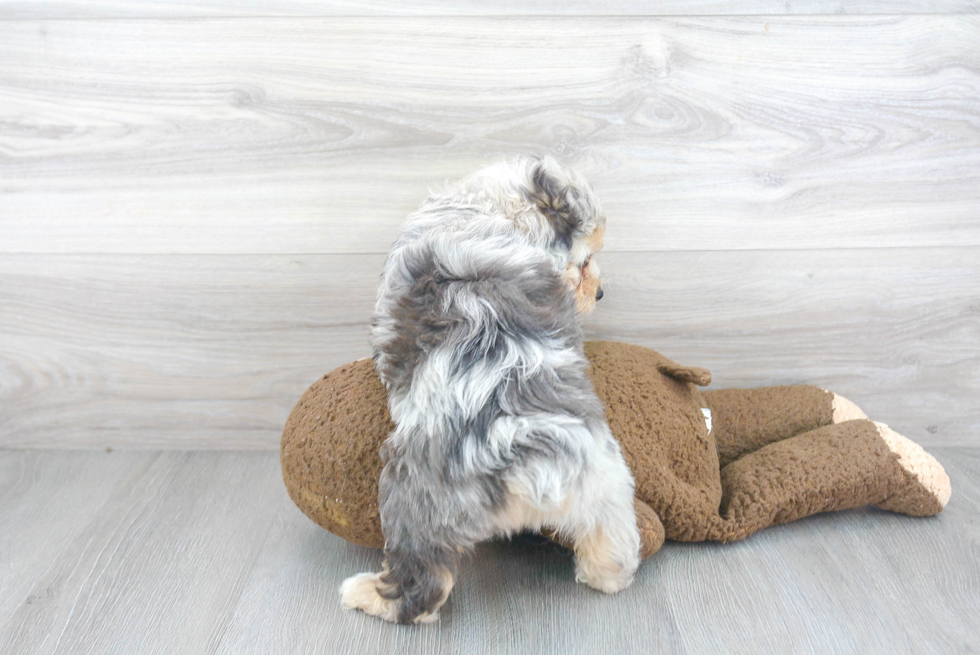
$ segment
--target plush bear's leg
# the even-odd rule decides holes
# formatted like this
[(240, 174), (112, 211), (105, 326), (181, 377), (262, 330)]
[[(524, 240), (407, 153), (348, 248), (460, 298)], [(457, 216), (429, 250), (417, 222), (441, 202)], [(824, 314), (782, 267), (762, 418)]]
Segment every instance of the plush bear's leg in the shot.
[(712, 433), (716, 440), (721, 467), (768, 444), (792, 437), (817, 428), (847, 420), (868, 418), (859, 408), (845, 398), (817, 387), (802, 386), (768, 387), (748, 389), (728, 389), (701, 392), (703, 399), (712, 412)]
[(896, 455), (905, 479), (905, 484), (893, 493), (884, 501), (875, 504), (880, 508), (913, 516), (931, 516), (943, 510), (951, 495), (950, 481), (941, 464), (918, 444), (892, 430), (885, 424), (876, 422), (879, 433), (891, 452)]
[(721, 471), (723, 495), (720, 511), (722, 519), (709, 533), (708, 539), (728, 541), (742, 538), (762, 528), (791, 521), (817, 513), (873, 504), (883, 508), (915, 516), (933, 515), (942, 510), (949, 498), (949, 480), (939, 463), (915, 443), (893, 432), (884, 425), (865, 420), (856, 420), (828, 426), (765, 446), (731, 463)]

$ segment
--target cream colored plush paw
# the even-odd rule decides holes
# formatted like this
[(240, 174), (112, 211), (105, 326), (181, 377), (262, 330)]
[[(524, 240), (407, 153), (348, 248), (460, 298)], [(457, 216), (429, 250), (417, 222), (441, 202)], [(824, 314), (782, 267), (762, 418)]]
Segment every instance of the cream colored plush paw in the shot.
[(868, 418), (866, 414), (855, 404), (846, 398), (835, 393), (831, 392), (832, 396), (833, 423), (836, 424), (851, 420), (864, 419)]
[(909, 488), (896, 494), (877, 506), (911, 515), (924, 516), (936, 514), (946, 506), (951, 495), (951, 487), (949, 478), (941, 464), (918, 444), (896, 432), (883, 423), (875, 422), (879, 435), (885, 442), (890, 451), (898, 455), (898, 463), (907, 474), (912, 484)]

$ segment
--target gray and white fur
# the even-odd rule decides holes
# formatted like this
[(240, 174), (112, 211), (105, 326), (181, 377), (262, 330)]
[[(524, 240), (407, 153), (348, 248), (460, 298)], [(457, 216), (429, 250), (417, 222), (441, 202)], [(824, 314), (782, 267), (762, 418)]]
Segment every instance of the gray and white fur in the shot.
[(578, 174), (551, 159), (521, 158), (489, 167), (432, 196), (407, 221), (385, 264), (371, 328), (376, 367), (387, 388), (391, 415), (396, 427), (383, 446), (379, 499), (385, 546), (383, 571), (349, 577), (341, 587), (342, 604), (399, 623), (432, 622), (451, 591), (462, 555), (480, 541), (522, 530), (554, 529), (576, 549), (576, 579), (609, 594), (629, 586), (639, 562), (639, 537), (634, 510), (633, 479), (588, 378), (579, 315), (591, 309), (602, 294), (594, 253), (600, 248), (606, 220), (590, 187)]

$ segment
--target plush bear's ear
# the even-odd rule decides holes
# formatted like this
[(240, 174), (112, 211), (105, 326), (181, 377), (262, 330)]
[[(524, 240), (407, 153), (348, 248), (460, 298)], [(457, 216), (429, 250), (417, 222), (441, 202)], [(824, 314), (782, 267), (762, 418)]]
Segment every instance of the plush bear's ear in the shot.
[(555, 231), (555, 240), (567, 249), (571, 247), (575, 233), (581, 229), (581, 218), (575, 208), (575, 191), (558, 163), (548, 159), (534, 161), (531, 171), (530, 180), (531, 184), (530, 197)]
[(692, 383), (702, 387), (710, 385), (711, 380), (711, 374), (707, 369), (699, 367), (691, 367), (679, 365), (673, 362), (659, 364), (657, 368), (659, 372), (678, 381)]

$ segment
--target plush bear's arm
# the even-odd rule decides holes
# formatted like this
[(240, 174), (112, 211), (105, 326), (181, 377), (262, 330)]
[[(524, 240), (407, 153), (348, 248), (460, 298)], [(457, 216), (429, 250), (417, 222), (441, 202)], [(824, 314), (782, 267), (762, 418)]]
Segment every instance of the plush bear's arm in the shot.
[(651, 507), (639, 499), (635, 499), (636, 516), (641, 538), (641, 558), (646, 558), (656, 553), (661, 547), (665, 539), (665, 529), (659, 517)]
[(711, 380), (711, 375), (709, 370), (701, 367), (683, 366), (669, 361), (658, 365), (657, 370), (661, 373), (678, 381), (692, 383), (698, 386), (706, 386), (710, 384)]
[(834, 394), (813, 386), (786, 386), (746, 389), (727, 389), (702, 392), (702, 398), (712, 413), (712, 433), (716, 440), (720, 463), (722, 467), (770, 443), (777, 442), (832, 423), (834, 416), (833, 400)]

